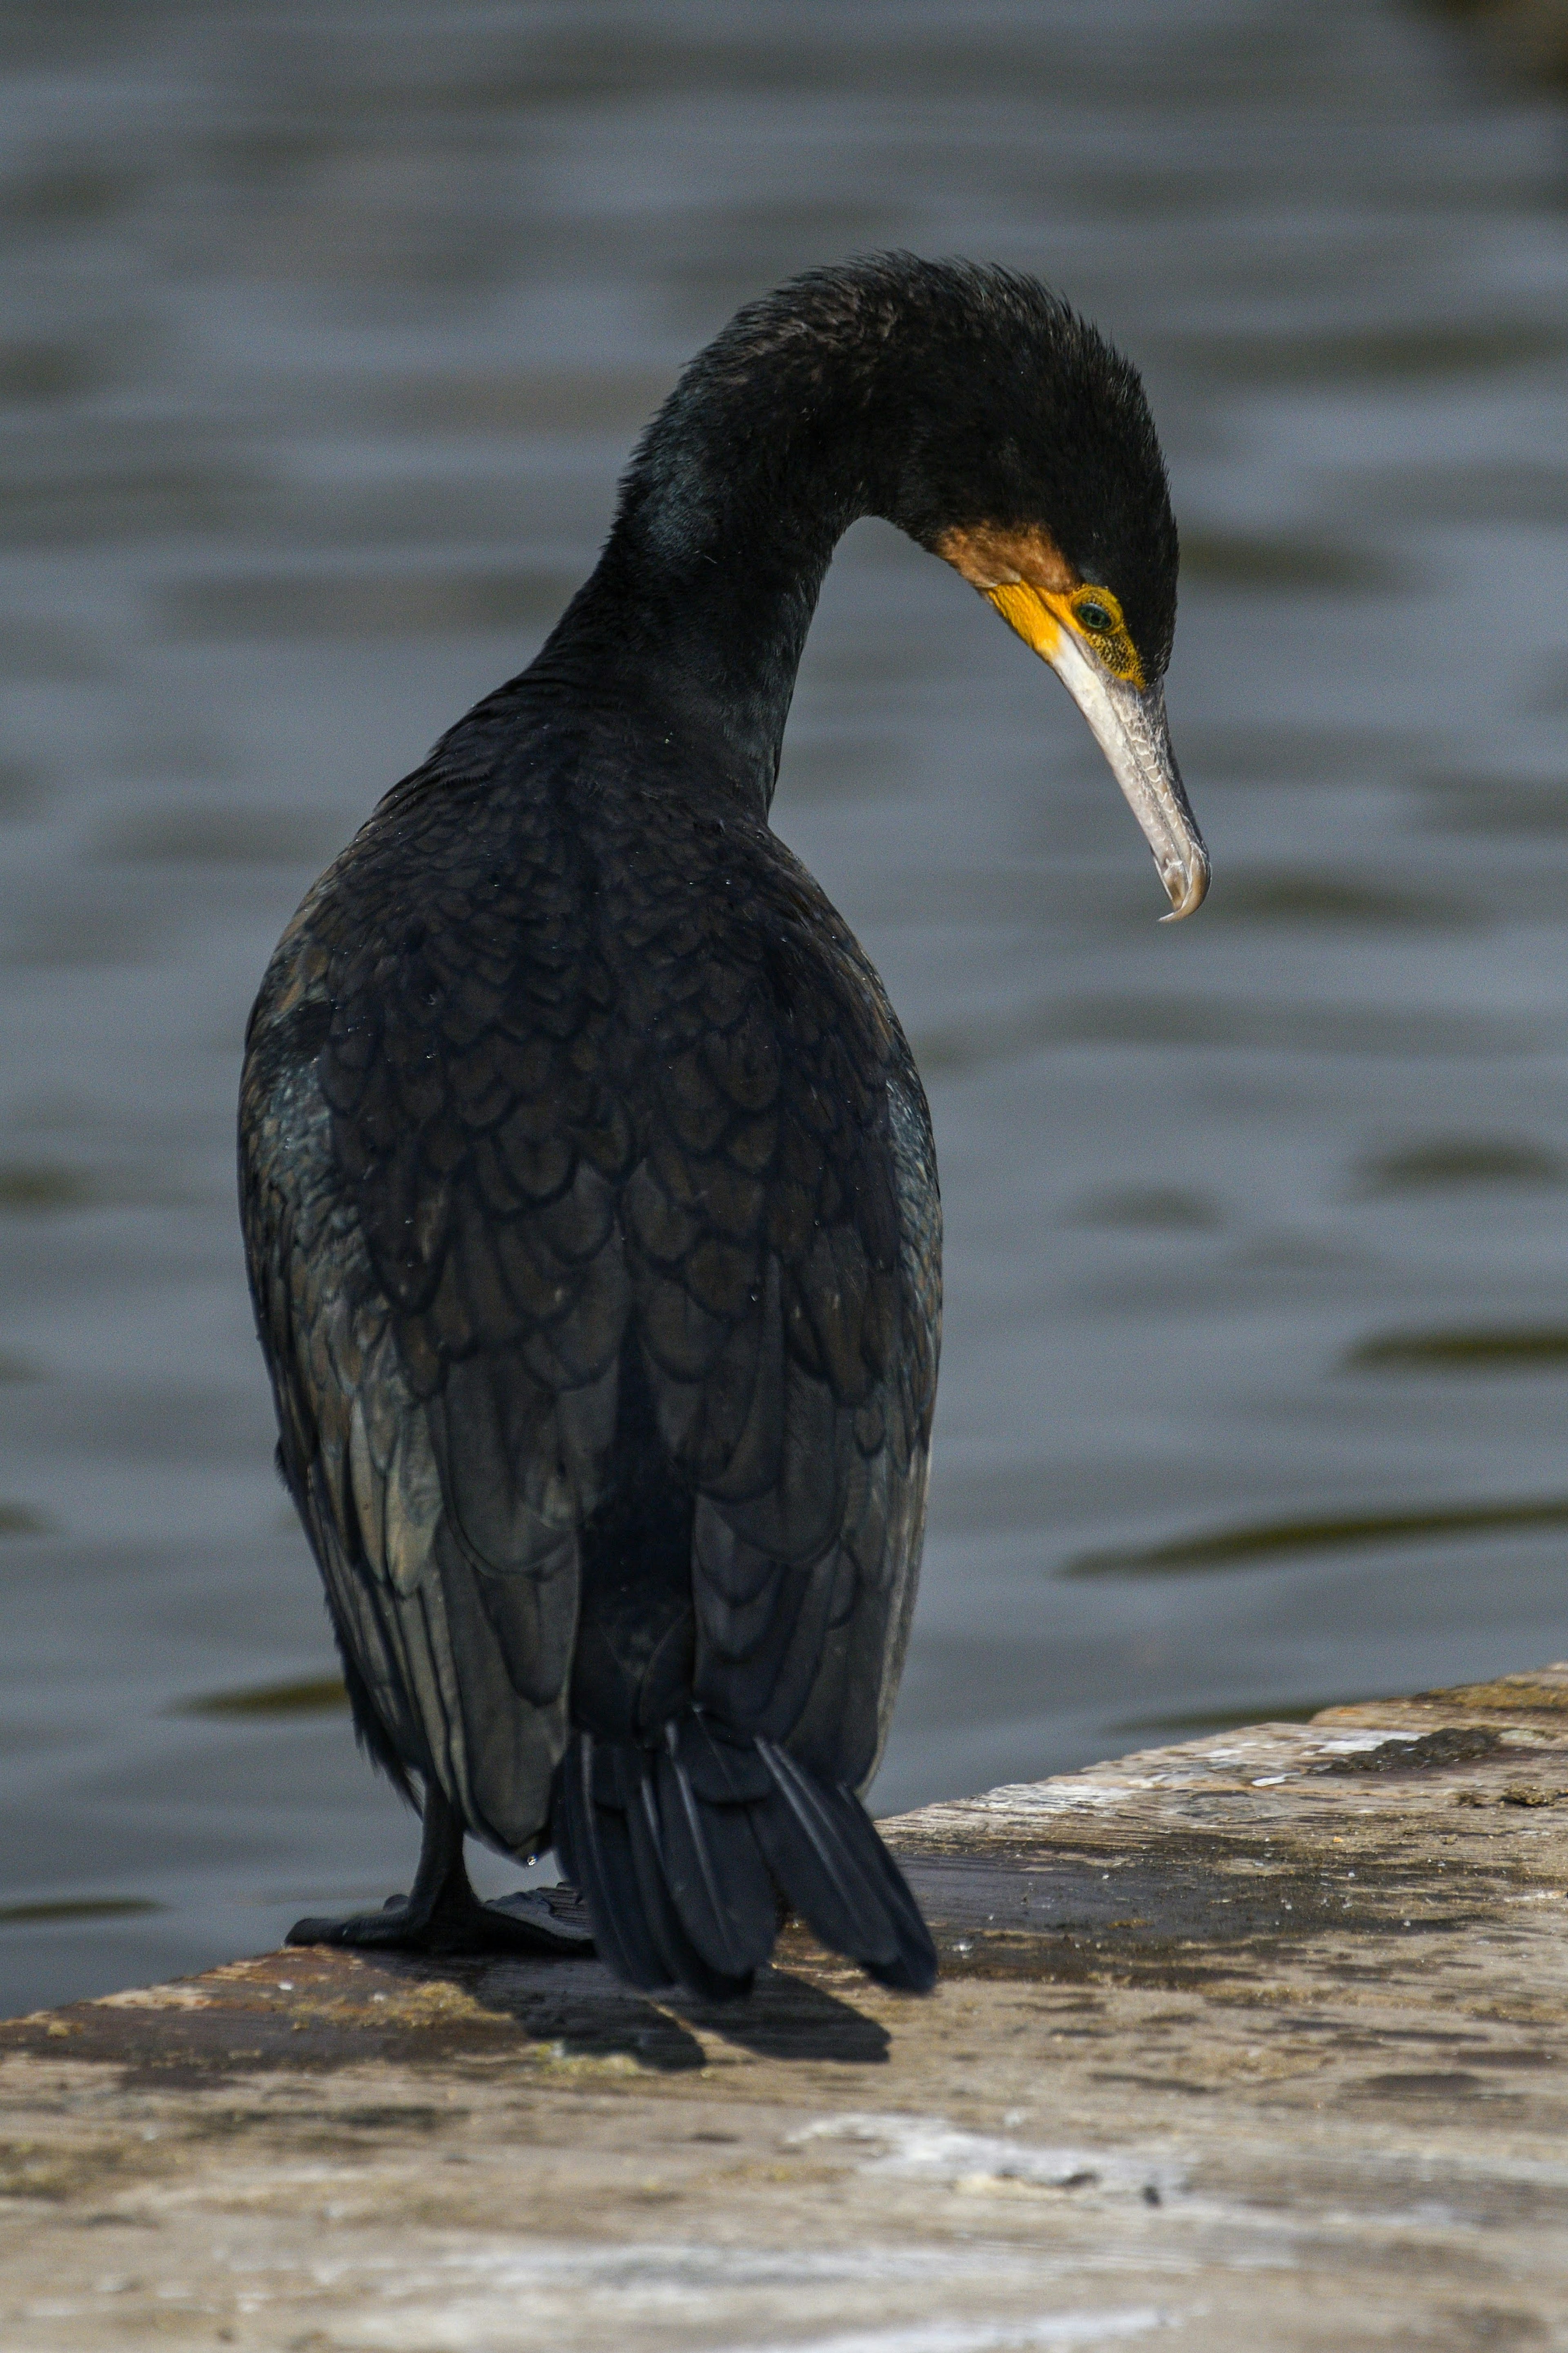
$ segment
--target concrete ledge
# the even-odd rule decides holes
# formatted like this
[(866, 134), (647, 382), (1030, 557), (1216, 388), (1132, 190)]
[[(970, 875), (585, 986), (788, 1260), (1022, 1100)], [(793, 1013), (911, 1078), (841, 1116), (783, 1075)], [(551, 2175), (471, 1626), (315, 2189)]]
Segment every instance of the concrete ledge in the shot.
[(595, 1962), (410, 1964), (292, 1952), (0, 2026), (0, 2345), (11, 2353), (215, 2345), (352, 2353), (982, 2353), (1164, 2338), (1212, 2353), (1568, 2345), (1568, 1666), (1224, 1736), (904, 1817), (889, 1828), (939, 1933), (944, 1980), (927, 2002), (887, 1996), (792, 1933), (757, 2000), (740, 2012), (648, 2002), (623, 1992)]

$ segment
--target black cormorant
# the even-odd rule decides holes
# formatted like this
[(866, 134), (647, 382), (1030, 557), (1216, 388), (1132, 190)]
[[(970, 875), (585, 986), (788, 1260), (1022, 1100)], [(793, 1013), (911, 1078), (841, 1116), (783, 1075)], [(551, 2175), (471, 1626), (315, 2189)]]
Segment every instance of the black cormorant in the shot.
[(305, 900), (272, 960), (249, 1027), (241, 1111), (242, 1199), (250, 1277), (281, 1430), (279, 1462), (320, 1565), (360, 1738), (401, 1789), (423, 1791), (424, 1844), (413, 1893), (368, 1916), (299, 1924), (295, 1940), (437, 1947), (550, 1941), (551, 1926), (477, 1902), (461, 1859), (465, 1832), (521, 1858), (550, 1845), (583, 1894), (599, 1953), (633, 1985), (723, 1996), (747, 1989), (788, 1908), (886, 1984), (925, 1989), (936, 1971), (930, 1933), (860, 1803), (881, 1754), (906, 1647), (921, 1544), (940, 1323), (940, 1206), (921, 1082), (877, 976), (839, 915), (767, 823), (802, 642), (836, 542), (859, 515), (883, 516), (954, 566), (1058, 672), (1086, 716), (1151, 844), (1176, 916), (1199, 904), (1208, 868), (1168, 745), (1162, 694), (1176, 607), (1177, 539), (1156, 435), (1136, 372), (1054, 293), (1012, 271), (893, 255), (812, 272), (745, 308), (689, 368), (637, 446), (601, 560), (529, 670), (479, 702), (390, 794)]

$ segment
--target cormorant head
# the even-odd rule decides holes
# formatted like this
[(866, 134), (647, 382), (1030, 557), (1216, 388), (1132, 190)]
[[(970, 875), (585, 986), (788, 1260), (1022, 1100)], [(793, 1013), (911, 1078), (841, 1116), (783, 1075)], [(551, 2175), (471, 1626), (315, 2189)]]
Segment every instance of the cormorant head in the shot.
[(1163, 457), (1142, 384), (1133, 367), (1062, 300), (1035, 280), (1005, 269), (889, 255), (865, 266), (864, 290), (899, 296), (915, 335), (897, 340), (921, 353), (919, 395), (900, 403), (904, 428), (884, 512), (920, 542), (952, 564), (1060, 676), (1095, 734), (1150, 843), (1172, 903), (1170, 920), (1193, 913), (1207, 891), (1208, 861), (1176, 768), (1165, 721), (1163, 683), (1174, 630), (1179, 543)]
[(1137, 371), (1061, 299), (1034, 280), (1011, 270), (893, 252), (810, 271), (743, 308), (692, 364), (644, 436), (626, 480), (612, 547), (631, 575), (657, 571), (680, 581), (678, 612), (703, 587), (724, 601), (702, 603), (702, 628), (710, 634), (737, 608), (724, 558), (740, 551), (752, 609), (759, 574), (770, 565), (792, 605), (788, 654), (774, 660), (763, 699), (780, 727), (799, 648), (834, 541), (858, 514), (879, 513), (955, 567), (1061, 677), (1096, 736), (1151, 845), (1176, 918), (1195, 910), (1207, 889), (1208, 862), (1171, 751), (1162, 689), (1174, 629), (1178, 542), (1159, 444)]

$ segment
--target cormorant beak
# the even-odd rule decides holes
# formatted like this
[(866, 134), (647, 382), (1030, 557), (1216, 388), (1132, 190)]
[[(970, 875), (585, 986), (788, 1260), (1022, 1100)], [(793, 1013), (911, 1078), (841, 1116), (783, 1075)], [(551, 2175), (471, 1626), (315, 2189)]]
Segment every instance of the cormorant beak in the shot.
[[(1146, 686), (1137, 654), (1111, 591), (1079, 581), (1051, 543), (1040, 534), (1006, 540), (993, 532), (952, 532), (937, 543), (937, 550), (976, 586), (1026, 643), (1054, 668), (1086, 719), (1151, 846), (1172, 906), (1164, 921), (1184, 919), (1202, 903), (1209, 883), (1209, 860), (1184, 789), (1170, 742), (1161, 683)], [(1034, 582), (1023, 576), (1019, 566), (1027, 561), (1043, 576)]]
[(944, 529), (931, 543), (934, 551), (984, 596), (1021, 638), (1055, 669), (1089, 725), (1152, 851), (1172, 907), (1164, 921), (1184, 919), (1202, 903), (1209, 883), (1209, 860), (1182, 784), (1169, 738), (1162, 683), (1148, 685), (1118, 599), (1110, 587), (1084, 581), (1044, 530), (981, 524)]
[(1039, 649), (1062, 681), (1088, 723), (1151, 848), (1172, 905), (1166, 922), (1183, 919), (1196, 910), (1207, 892), (1210, 871), (1208, 856), (1189, 806), (1170, 741), (1162, 682), (1145, 688), (1116, 675), (1098, 656), (1092, 647), (1070, 624), (1058, 628), (1054, 648)]

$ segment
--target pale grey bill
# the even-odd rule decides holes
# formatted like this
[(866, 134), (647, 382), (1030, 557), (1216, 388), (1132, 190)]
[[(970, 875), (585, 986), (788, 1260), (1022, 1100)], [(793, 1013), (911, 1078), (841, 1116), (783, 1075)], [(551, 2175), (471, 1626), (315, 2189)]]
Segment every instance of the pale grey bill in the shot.
[(1142, 691), (1109, 671), (1084, 641), (1064, 627), (1051, 661), (1086, 720), (1149, 843), (1172, 905), (1163, 921), (1180, 920), (1196, 910), (1206, 893), (1210, 871), (1208, 856), (1189, 807), (1170, 742), (1162, 683)]

